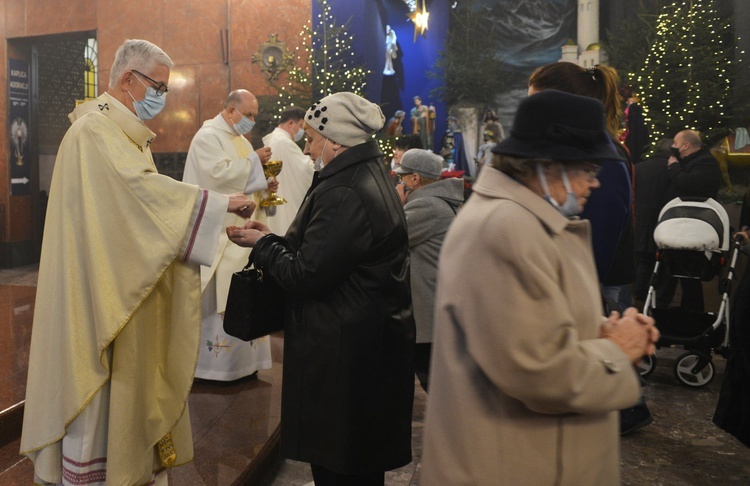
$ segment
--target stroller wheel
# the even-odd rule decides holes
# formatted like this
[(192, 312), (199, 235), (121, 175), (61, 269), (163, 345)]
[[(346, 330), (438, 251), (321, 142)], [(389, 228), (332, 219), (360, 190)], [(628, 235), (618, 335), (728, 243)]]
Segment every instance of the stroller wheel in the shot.
[(641, 377), (645, 378), (652, 374), (654, 371), (657, 363), (657, 359), (655, 355), (644, 355), (640, 363), (637, 367), (639, 373)]
[(710, 359), (703, 358), (695, 353), (687, 352), (678, 357), (674, 369), (674, 373), (677, 379), (684, 384), (691, 387), (702, 387), (710, 383), (714, 377), (715, 371), (714, 365)]

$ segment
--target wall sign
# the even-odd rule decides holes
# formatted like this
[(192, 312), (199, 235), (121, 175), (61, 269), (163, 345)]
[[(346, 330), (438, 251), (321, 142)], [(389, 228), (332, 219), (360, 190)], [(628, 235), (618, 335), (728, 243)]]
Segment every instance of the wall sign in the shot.
[(30, 163), (29, 140), (30, 95), (29, 72), (29, 63), (22, 60), (8, 59), (9, 105), (9, 160), (11, 191), (11, 195), (30, 195)]

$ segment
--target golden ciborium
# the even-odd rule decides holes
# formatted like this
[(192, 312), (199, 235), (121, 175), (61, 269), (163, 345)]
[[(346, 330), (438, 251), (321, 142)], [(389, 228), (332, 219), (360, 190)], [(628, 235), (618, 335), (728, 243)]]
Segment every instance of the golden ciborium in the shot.
[[(282, 169), (283, 163), (281, 160), (268, 160), (263, 167), (266, 178), (278, 176)], [(263, 207), (271, 207), (286, 204), (286, 200), (283, 198), (278, 196), (274, 191), (269, 196), (261, 201), (260, 206)]]

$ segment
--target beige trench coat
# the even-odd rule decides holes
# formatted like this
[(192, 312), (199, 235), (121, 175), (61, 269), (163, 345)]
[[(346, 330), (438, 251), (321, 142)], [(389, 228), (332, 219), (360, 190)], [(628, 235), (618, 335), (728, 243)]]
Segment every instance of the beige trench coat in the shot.
[(620, 483), (619, 460), (618, 410), (634, 405), (640, 395), (639, 381), (625, 354), (611, 341), (598, 338), (602, 317), (601, 299), (591, 247), (588, 221), (566, 219), (538, 195), (491, 167), (484, 168), (468, 202), (449, 230), (441, 254), (438, 282), (435, 337), (424, 443), (422, 485), (612, 485)]

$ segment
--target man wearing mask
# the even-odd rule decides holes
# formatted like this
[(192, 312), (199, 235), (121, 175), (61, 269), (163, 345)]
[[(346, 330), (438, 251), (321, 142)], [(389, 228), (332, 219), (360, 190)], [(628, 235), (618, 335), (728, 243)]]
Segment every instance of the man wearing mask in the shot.
[(668, 169), (671, 186), (669, 193), (669, 201), (675, 197), (705, 197), (716, 198), (721, 182), (722, 176), (718, 163), (708, 149), (703, 147), (699, 133), (693, 130), (683, 130), (675, 135), (671, 148), (671, 156), (668, 160)]
[[(269, 160), (272, 153), (271, 148), (266, 146), (255, 151), (245, 135), (252, 130), (259, 109), (257, 98), (248, 90), (238, 89), (230, 93), (221, 112), (212, 119), (205, 121), (192, 140), (188, 153), (182, 180), (225, 194), (243, 193), (251, 196), (258, 205), (262, 198), (261, 191), (278, 188), (278, 182), (267, 183), (261, 164)], [(199, 378), (220, 381), (232, 381), (271, 367), (270, 341), (267, 336), (248, 343), (226, 334), (223, 329), (223, 316), (232, 275), (246, 264), (250, 251), (231, 244), (222, 230), (211, 265), (201, 267), (202, 309), (202, 331), (199, 360), (195, 375)], [(227, 214), (225, 225), (244, 224), (244, 220)], [(255, 217), (266, 222), (264, 210), (258, 210)]]
[(277, 194), (285, 199), (287, 203), (276, 207), (276, 213), (268, 219), (268, 225), (275, 234), (284, 235), (295, 217), (311, 184), (314, 172), (313, 163), (309, 156), (304, 154), (297, 142), (301, 141), (304, 136), (304, 129), (303, 129), (305, 110), (298, 107), (290, 107), (281, 112), (278, 126), (269, 134), (263, 138), (263, 143), (271, 148), (274, 160), (281, 160), (283, 164), (282, 170), (278, 177), (280, 186)]
[(56, 483), (77, 484), (165, 484), (168, 468), (192, 461), (193, 447), (187, 400), (197, 359), (200, 334), (200, 264), (210, 264), (227, 211), (248, 218), (255, 204), (242, 194), (228, 196), (158, 174), (149, 149), (155, 135), (143, 122), (156, 116), (165, 105), (172, 60), (157, 46), (145, 40), (127, 40), (116, 52), (107, 92), (76, 107), (69, 116), (72, 124), (61, 142), (53, 173), (40, 262), (38, 289), (30, 351), (21, 452), (34, 462), (35, 484)]
[[(708, 149), (703, 147), (699, 132), (692, 130), (683, 130), (676, 134), (670, 149), (671, 155), (668, 160), (668, 174), (670, 185), (667, 195), (666, 202), (676, 197), (695, 197), (716, 198), (721, 183), (722, 177), (718, 163)], [(681, 306), (703, 313), (704, 305), (701, 280), (689, 279), (679, 279), (682, 290)], [(678, 279), (671, 277), (666, 280), (663, 288), (657, 290), (657, 306), (669, 306), (675, 291)]]

